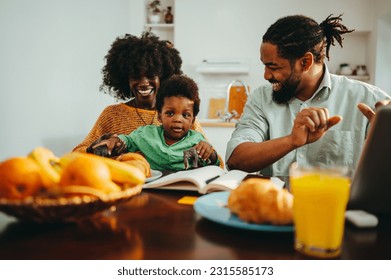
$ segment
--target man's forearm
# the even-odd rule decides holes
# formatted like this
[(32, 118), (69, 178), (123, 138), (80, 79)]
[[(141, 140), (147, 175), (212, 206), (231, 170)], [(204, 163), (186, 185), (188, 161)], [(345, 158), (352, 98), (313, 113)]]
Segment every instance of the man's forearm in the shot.
[(231, 169), (239, 169), (248, 172), (255, 172), (265, 168), (278, 160), (296, 148), (293, 144), (290, 136), (283, 137), (258, 143), (249, 142), (241, 143), (235, 148), (227, 162), (228, 168)]

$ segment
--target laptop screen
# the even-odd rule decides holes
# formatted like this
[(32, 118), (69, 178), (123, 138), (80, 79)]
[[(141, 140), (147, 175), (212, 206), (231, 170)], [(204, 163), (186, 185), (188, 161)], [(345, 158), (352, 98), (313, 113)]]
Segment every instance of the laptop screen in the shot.
[(373, 124), (371, 126), (354, 175), (352, 180), (350, 200), (348, 205), (348, 209), (360, 209), (375, 214), (391, 214), (391, 106), (380, 107), (376, 114)]

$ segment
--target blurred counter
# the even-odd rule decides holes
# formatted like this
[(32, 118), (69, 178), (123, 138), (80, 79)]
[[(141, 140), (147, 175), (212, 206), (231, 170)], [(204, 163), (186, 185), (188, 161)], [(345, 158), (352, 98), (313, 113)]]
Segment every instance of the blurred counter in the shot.
[(234, 128), (237, 121), (236, 120), (229, 122), (225, 122), (220, 119), (200, 119), (199, 121), (202, 127), (223, 127)]
[(225, 162), (226, 147), (227, 143), (231, 139), (231, 135), (235, 128), (236, 120), (229, 122), (225, 122), (219, 119), (199, 119), (200, 123), (209, 143), (210, 143)]

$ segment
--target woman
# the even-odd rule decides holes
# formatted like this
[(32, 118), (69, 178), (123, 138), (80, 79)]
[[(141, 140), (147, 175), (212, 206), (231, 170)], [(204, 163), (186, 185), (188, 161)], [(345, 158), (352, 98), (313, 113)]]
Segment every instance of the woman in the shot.
[[(157, 118), (156, 103), (156, 95), (161, 83), (173, 75), (178, 74), (182, 74), (181, 66), (182, 62), (179, 52), (169, 41), (161, 40), (156, 36), (149, 32), (144, 32), (140, 38), (132, 35), (127, 34), (122, 37), (118, 37), (113, 43), (108, 53), (105, 57), (106, 63), (102, 70), (103, 76), (103, 82), (99, 90), (125, 102), (107, 106), (100, 115), (89, 133), (83, 141), (73, 149), (73, 151), (86, 152), (87, 148), (93, 143), (99, 140), (102, 135), (113, 133), (120, 134), (128, 134), (139, 127), (150, 124), (161, 125)], [(200, 124), (197, 120), (192, 124), (191, 129), (201, 132), (205, 136)], [(222, 167), (223, 162), (220, 156), (219, 157)]]
[[(182, 74), (181, 70), (182, 60), (178, 51), (174, 48), (170, 42), (161, 40), (150, 32), (145, 32), (140, 38), (132, 35), (127, 34), (123, 37), (118, 37), (113, 43), (108, 53), (105, 57), (106, 63), (102, 70), (103, 76), (103, 83), (99, 90), (125, 102), (106, 107), (100, 115), (89, 133), (83, 141), (72, 150), (74, 151), (85, 152), (88, 147), (101, 136), (107, 133), (128, 134), (140, 126), (151, 124), (160, 125), (155, 107), (156, 95), (161, 82), (175, 74)], [(191, 128), (204, 133), (199, 123), (197, 120)]]

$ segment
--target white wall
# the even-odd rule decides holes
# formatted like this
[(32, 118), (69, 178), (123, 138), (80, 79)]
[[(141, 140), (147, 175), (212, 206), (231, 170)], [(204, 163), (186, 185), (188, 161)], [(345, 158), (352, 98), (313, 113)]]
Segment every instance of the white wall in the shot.
[(387, 18), (380, 20), (378, 24), (378, 37), (383, 39), (378, 41), (377, 50), (378, 55), (376, 61), (376, 84), (380, 87), (387, 92), (391, 94), (391, 78), (390, 80), (391, 72), (389, 71), (384, 71), (384, 69), (389, 69), (391, 64), (391, 52), (390, 54), (391, 46), (391, 12)]
[(114, 99), (98, 91), (101, 80), (101, 69), (104, 64), (103, 58), (115, 38), (129, 31), (129, 0), (104, 1), (88, 0), (33, 0), (0, 0), (0, 32), (1, 36), (0, 53), (0, 125), (1, 129), (0, 144), (0, 160), (10, 156), (27, 154), (34, 146), (43, 145), (53, 149), (59, 154), (67, 151), (80, 142), (89, 130), (104, 107)]
[(378, 0), (376, 7), (375, 13), (376, 23), (376, 56), (374, 59), (376, 60), (376, 66), (375, 71), (376, 75), (375, 84), (384, 89), (387, 93), (391, 94), (391, 78), (390, 80), (391, 54), (390, 50), (391, 48), (391, 0)]

